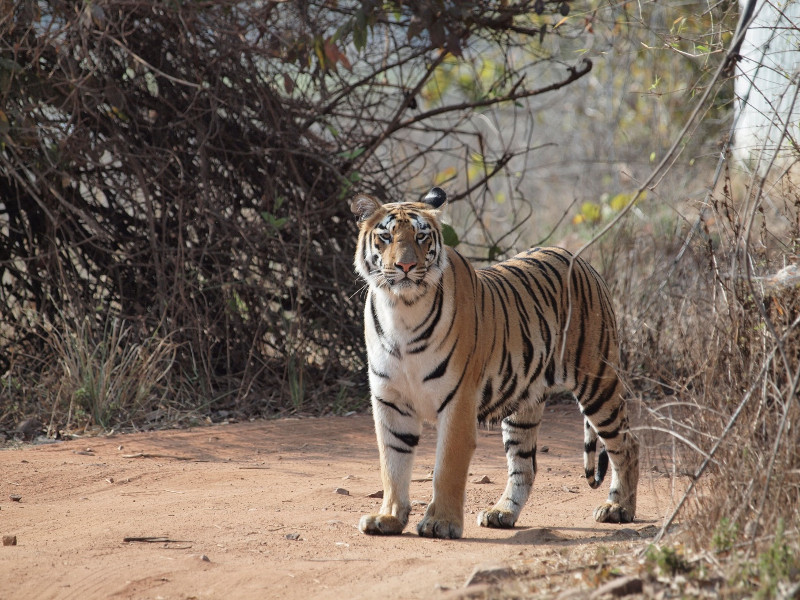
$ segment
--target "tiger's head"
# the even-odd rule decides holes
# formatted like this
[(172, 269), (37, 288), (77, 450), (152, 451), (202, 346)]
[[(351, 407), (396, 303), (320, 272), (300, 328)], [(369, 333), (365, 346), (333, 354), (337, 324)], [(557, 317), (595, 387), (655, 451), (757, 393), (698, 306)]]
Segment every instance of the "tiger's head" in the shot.
[(383, 204), (371, 196), (359, 194), (351, 201), (351, 210), (357, 217), (360, 230), (355, 257), (356, 270), (370, 286), (388, 291), (407, 302), (412, 302), (437, 285), (440, 280), (447, 261), (437, 210), (446, 200), (446, 193), (436, 186), (426, 196), (423, 202), (406, 202)]

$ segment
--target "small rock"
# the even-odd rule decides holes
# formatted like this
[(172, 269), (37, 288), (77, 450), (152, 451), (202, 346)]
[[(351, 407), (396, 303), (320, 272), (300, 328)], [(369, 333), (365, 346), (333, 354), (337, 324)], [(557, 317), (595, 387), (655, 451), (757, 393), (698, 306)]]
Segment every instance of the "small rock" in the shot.
[(640, 536), (639, 532), (631, 528), (622, 528), (617, 531), (617, 535), (632, 539), (639, 538)]
[(428, 502), (417, 500), (412, 500), (411, 505), (413, 506), (422, 507), (426, 507), (428, 504)]
[(211, 562), (208, 556), (204, 554), (200, 555), (200, 560), (204, 561), (205, 562)]
[(507, 566), (499, 565), (480, 565), (476, 567), (468, 578), (465, 584), (466, 587), (478, 584), (492, 583), (496, 583), (504, 579), (507, 579), (515, 576), (514, 570)]
[(3, 546), (16, 546), (17, 544), (17, 537), (14, 535), (7, 535), (3, 536), (2, 541)]
[(368, 495), (367, 497), (372, 498), (378, 498), (382, 499), (384, 496), (384, 490), (380, 490)]
[(608, 582), (595, 590), (590, 597), (592, 599), (599, 598), (605, 595), (610, 595), (614, 597), (622, 597), (634, 594), (641, 594), (643, 591), (643, 582), (641, 578), (630, 576), (625, 576)]
[(648, 525), (637, 530), (638, 537), (647, 538), (654, 537), (660, 532), (660, 527), (653, 525)]
[(579, 493), (577, 489), (572, 487), (567, 486), (565, 485), (566, 486), (562, 486), (562, 490), (569, 493), (575, 493), (575, 494)]
[(492, 483), (490, 477), (489, 479), (488, 475), (484, 475), (483, 477), (477, 478), (473, 481), (473, 483), (478, 484), (487, 484)]
[(22, 498), (22, 496), (18, 494), (11, 494), (9, 497), (11, 501), (18, 502), (20, 502)]
[(540, 453), (548, 453), (549, 451), (549, 447), (547, 446), (542, 446), (539, 450)]
[(299, 533), (289, 533), (285, 535), (285, 539), (293, 541), (299, 541), (301, 538)]
[(349, 496), (350, 494), (348, 490), (344, 488), (338, 487), (334, 490), (337, 494)]

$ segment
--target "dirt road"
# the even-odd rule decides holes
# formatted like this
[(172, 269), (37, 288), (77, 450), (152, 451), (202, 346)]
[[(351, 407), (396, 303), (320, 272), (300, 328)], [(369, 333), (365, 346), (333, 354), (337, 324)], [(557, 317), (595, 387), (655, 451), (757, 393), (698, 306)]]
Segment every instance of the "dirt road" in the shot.
[[(500, 432), (481, 430), (467, 490), (467, 521), (462, 541), (424, 540), (413, 533), (432, 491), (428, 475), (434, 463), (435, 431), (427, 428), (419, 447), (412, 492), (416, 505), (406, 534), (381, 539), (360, 534), (356, 528), (360, 515), (377, 510), (381, 500), (369, 496), (381, 489), (373, 427), (370, 416), (257, 422), (86, 439), (0, 452), (0, 535), (17, 537), (17, 545), (0, 546), (0, 600), (122, 598), (284, 598), (436, 598), (458, 595), (475, 566), (502, 564), (533, 577), (542, 591), (553, 584), (549, 574), (570, 573), (577, 585), (591, 585), (580, 578), (581, 568), (608, 554), (641, 547), (670, 506), (669, 478), (651, 476), (644, 460), (637, 519), (633, 525), (601, 525), (592, 521), (592, 509), (607, 495), (608, 483), (591, 491), (582, 478), (582, 421), (574, 405), (547, 407), (539, 444), (539, 472), (531, 498), (514, 530), (488, 530), (475, 525), (478, 511), (493, 504), (503, 490), (506, 470)], [(475, 483), (486, 475), (490, 483)]]

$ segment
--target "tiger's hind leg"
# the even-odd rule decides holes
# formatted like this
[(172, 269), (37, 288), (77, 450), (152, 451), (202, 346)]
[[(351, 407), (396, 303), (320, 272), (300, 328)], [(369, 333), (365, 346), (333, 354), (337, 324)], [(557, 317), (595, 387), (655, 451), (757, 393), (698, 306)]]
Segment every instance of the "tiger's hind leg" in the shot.
[(593, 402), (580, 402), (581, 410), (586, 420), (586, 425), (592, 428), (585, 433), (585, 461), (586, 477), (592, 487), (597, 487), (601, 482), (604, 469), (602, 464), (598, 476), (594, 478), (594, 449), (595, 431), (604, 445), (612, 467), (612, 476), (609, 494), (607, 501), (595, 509), (593, 515), (597, 522), (627, 523), (633, 521), (636, 512), (637, 490), (639, 475), (639, 442), (629, 428), (625, 402), (621, 395), (621, 384), (615, 380), (605, 393), (600, 392)]
[(480, 526), (495, 528), (510, 528), (514, 526), (531, 491), (536, 473), (536, 455), (538, 430), (544, 410), (544, 402), (528, 401), (521, 406), (511, 415), (503, 420), (501, 426), (508, 467), (508, 479), (504, 493), (492, 509), (480, 512), (477, 519)]

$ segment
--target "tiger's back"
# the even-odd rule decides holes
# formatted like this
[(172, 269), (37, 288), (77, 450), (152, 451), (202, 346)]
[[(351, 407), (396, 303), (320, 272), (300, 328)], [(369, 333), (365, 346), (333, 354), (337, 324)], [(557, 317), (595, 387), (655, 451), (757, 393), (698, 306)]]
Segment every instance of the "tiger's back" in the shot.
[(364, 516), (359, 527), (366, 533), (400, 533), (409, 514), (408, 479), (423, 420), (436, 420), (440, 438), (434, 475), (434, 498), (417, 530), (423, 536), (460, 537), (463, 527), (463, 494), (478, 421), (501, 422), (509, 472), (506, 490), (496, 505), (479, 516), (481, 526), (513, 527), (529, 494), (536, 473), (536, 439), (547, 393), (564, 389), (575, 394), (585, 418), (584, 445), (585, 474), (592, 487), (598, 487), (605, 473), (605, 452), (595, 470), (595, 451), (598, 434), (612, 462), (612, 482), (608, 501), (594, 511), (598, 521), (630, 521), (634, 517), (638, 476), (638, 445), (628, 429), (625, 407), (617, 374), (618, 352), (616, 325), (608, 291), (597, 273), (584, 261), (559, 248), (536, 248), (477, 272), (456, 250), (444, 246), (436, 213), (423, 203), (400, 203), (384, 206), (362, 195), (353, 202), (353, 211), (362, 218), (355, 267), (370, 285), (364, 316), (371, 392), (384, 484), (384, 500), (380, 514)]

